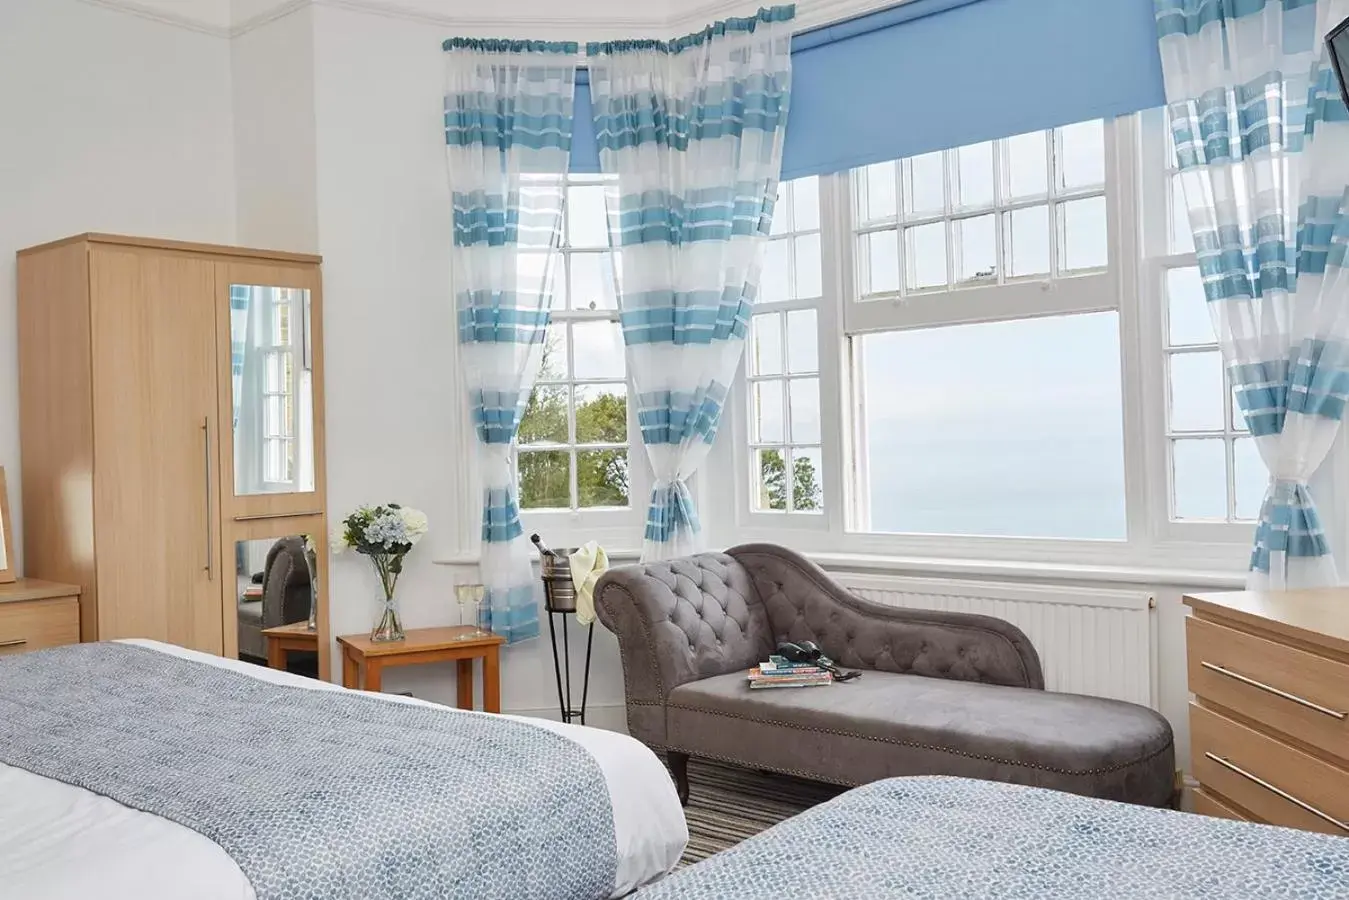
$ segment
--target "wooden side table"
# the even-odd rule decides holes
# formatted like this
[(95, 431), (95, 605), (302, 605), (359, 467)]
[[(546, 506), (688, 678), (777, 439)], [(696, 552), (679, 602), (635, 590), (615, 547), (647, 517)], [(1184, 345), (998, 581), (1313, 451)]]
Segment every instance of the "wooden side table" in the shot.
[(79, 586), (42, 581), (37, 579), (21, 578), (14, 582), (0, 585), (0, 656), (80, 642), (79, 596), (82, 590)]
[(287, 670), (289, 651), (318, 652), (318, 632), (309, 630), (307, 621), (299, 622), (265, 629), (261, 632), (266, 641), (267, 660), (269, 669)]
[(469, 636), (476, 630), (469, 626), (409, 629), (404, 640), (392, 642), (373, 642), (367, 634), (339, 636), (337, 640), (343, 653), (343, 687), (377, 692), (381, 690), (383, 668), (451, 661), (457, 661), (457, 706), (462, 709), (473, 709), (474, 659), (483, 659), (484, 707), (486, 712), (500, 713), (499, 647), (506, 642), (503, 637), (489, 633), (482, 636)]

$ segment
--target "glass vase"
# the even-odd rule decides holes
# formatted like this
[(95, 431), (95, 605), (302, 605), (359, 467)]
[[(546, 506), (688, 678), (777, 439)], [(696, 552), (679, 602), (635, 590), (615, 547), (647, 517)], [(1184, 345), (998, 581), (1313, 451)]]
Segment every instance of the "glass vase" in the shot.
[(387, 642), (400, 641), (405, 638), (405, 633), (401, 623), (396, 596), (385, 597), (381, 602), (381, 615), (370, 636), (373, 642)]

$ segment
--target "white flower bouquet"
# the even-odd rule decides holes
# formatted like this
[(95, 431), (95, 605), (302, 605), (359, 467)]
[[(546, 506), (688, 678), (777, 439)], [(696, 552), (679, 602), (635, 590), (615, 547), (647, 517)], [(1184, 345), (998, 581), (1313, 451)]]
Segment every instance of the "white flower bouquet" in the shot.
[(403, 569), (403, 559), (428, 531), (428, 518), (421, 511), (391, 503), (374, 507), (366, 506), (360, 507), (345, 518), (334, 534), (332, 544), (335, 553), (350, 549), (371, 559), (384, 591), (383, 612), (371, 636), (376, 641), (401, 640), (404, 634), (398, 614), (395, 595), (397, 581)]

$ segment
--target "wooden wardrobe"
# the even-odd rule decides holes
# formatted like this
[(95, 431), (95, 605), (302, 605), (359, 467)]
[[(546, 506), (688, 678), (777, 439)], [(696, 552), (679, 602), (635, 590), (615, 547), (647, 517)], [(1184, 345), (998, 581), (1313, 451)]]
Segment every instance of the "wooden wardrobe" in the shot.
[(18, 253), (22, 480), (25, 571), (30, 576), (80, 585), (81, 639), (149, 638), (224, 656), (237, 656), (243, 544), (314, 534), (319, 564), (319, 672), (327, 676), (326, 548), (320, 259), (316, 256), (87, 233)]

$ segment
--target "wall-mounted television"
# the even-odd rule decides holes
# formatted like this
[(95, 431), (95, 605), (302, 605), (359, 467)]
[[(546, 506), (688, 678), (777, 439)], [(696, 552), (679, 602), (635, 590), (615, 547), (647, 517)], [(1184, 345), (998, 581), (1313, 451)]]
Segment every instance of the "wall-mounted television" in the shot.
[(1349, 105), (1349, 19), (1347, 19), (1328, 34), (1326, 39), (1334, 67), (1346, 105)]

